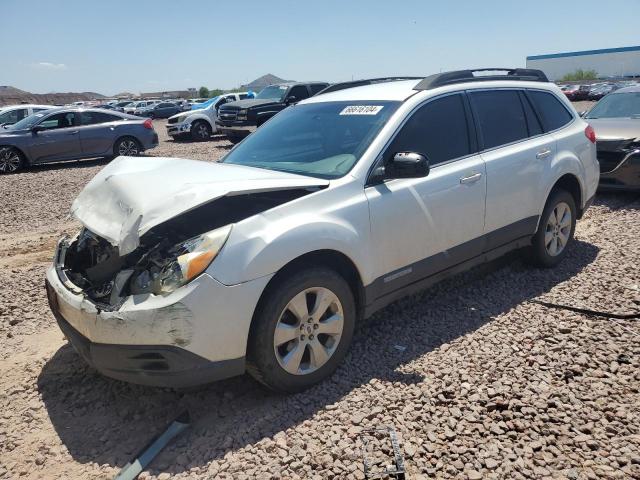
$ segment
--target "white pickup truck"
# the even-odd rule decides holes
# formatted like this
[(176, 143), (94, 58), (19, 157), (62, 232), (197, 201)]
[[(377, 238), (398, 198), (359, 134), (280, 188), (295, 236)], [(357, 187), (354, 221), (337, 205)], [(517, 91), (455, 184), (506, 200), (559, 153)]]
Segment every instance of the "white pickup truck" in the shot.
[(221, 95), (213, 98), (202, 104), (202, 107), (177, 114), (169, 118), (166, 126), (168, 135), (174, 138), (189, 137), (196, 141), (203, 141), (209, 139), (212, 134), (216, 132), (216, 120), (218, 113), (218, 108), (223, 104), (248, 98), (248, 92), (236, 92)]

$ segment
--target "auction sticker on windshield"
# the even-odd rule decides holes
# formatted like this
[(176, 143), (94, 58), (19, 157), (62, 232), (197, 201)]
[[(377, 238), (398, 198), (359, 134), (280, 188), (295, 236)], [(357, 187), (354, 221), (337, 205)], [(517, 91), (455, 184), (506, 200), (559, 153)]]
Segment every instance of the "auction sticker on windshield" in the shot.
[(384, 106), (362, 105), (351, 105), (353, 106), (348, 106), (343, 109), (340, 113), (340, 115), (376, 115)]

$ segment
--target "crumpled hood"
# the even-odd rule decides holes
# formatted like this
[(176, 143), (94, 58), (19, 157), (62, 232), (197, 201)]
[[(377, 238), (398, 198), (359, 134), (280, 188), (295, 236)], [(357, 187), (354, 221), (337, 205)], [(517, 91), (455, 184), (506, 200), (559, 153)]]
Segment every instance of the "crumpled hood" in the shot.
[(157, 225), (203, 204), (227, 195), (329, 185), (329, 181), (305, 176), (237, 165), (158, 157), (118, 157), (99, 172), (86, 186), (72, 204), (71, 214), (90, 230), (119, 248), (120, 256), (135, 250), (139, 244), (140, 237)]
[(597, 140), (635, 139), (640, 137), (640, 119), (630, 118), (599, 118), (591, 119), (585, 118), (585, 121), (589, 123), (595, 130)]

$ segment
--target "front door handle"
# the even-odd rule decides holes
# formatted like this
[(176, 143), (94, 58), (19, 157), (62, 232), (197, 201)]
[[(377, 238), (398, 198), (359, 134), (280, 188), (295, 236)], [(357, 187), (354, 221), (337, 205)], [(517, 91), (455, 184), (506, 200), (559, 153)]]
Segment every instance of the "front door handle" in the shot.
[(547, 157), (552, 153), (550, 149), (547, 148), (540, 151), (536, 154), (536, 158), (538, 159), (542, 159)]
[(71, 135), (75, 135), (79, 133), (79, 131), (77, 130), (76, 131), (72, 131), (68, 133)]
[(469, 184), (474, 183), (479, 180), (482, 176), (482, 174), (480, 173), (476, 173), (469, 176), (460, 178), (460, 184)]

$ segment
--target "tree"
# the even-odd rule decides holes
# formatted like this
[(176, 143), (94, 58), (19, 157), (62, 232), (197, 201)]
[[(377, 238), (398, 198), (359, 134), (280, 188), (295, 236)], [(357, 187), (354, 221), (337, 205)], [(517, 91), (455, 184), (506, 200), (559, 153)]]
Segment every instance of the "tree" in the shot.
[(224, 91), (216, 88), (209, 91), (209, 97), (212, 98), (220, 95), (224, 93)]
[(202, 85), (199, 89), (199, 97), (202, 98), (208, 98), (210, 93), (208, 88), (203, 86)]
[(561, 80), (564, 81), (576, 81), (589, 80), (593, 80), (597, 78), (597, 74), (596, 70), (588, 70), (578, 69), (573, 72), (564, 75)]

